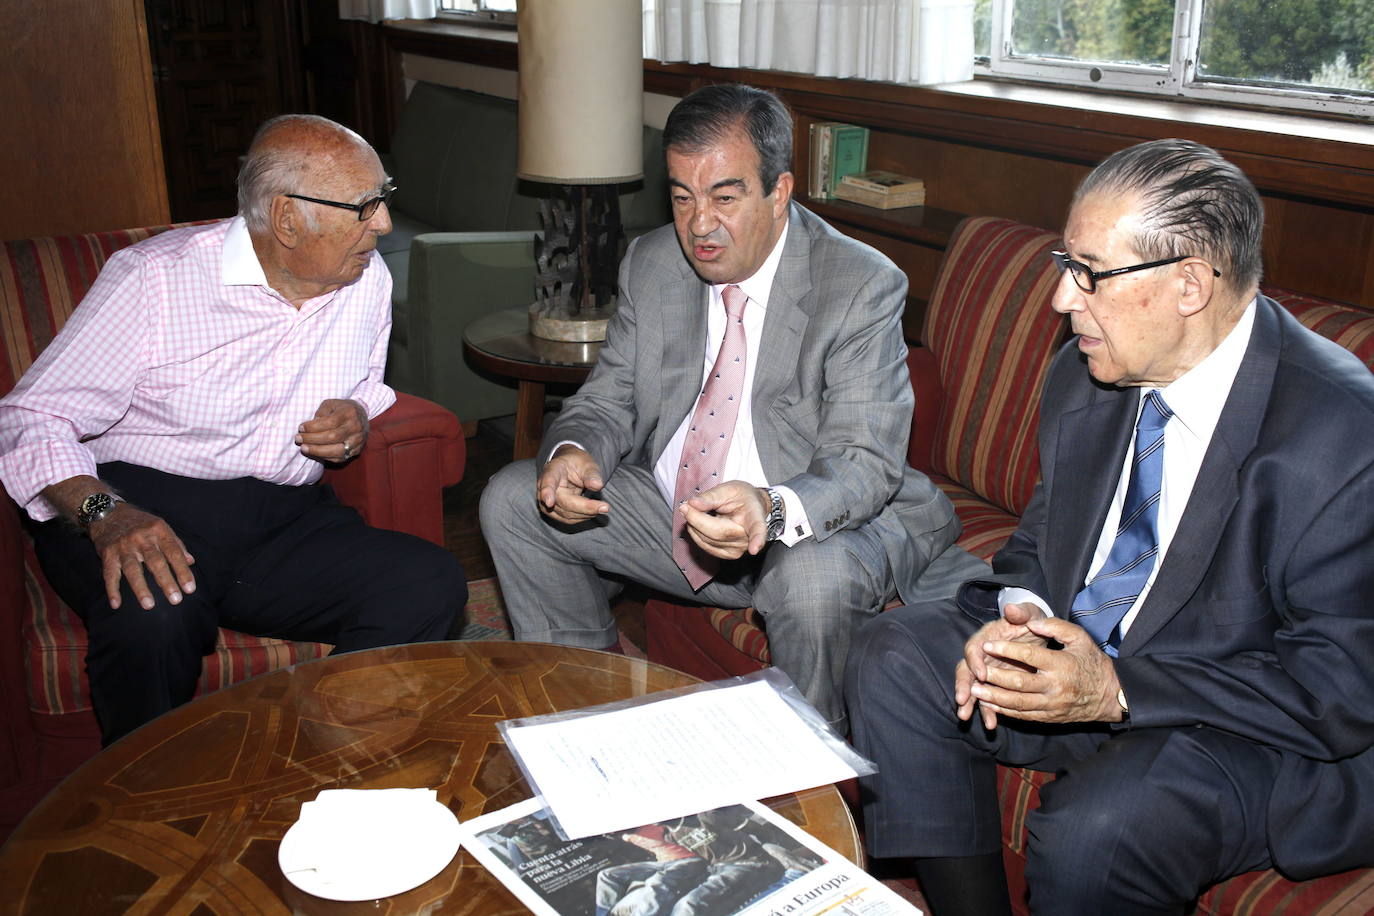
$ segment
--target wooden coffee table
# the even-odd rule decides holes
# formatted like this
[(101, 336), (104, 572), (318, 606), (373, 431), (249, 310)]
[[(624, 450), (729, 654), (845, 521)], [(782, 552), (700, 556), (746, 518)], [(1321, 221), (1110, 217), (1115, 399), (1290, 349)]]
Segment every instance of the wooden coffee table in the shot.
[(552, 383), (579, 385), (589, 374), (599, 355), (601, 342), (575, 343), (544, 340), (529, 333), (529, 305), (523, 305), (501, 310), (474, 321), (465, 329), (463, 338), (464, 354), (473, 366), (518, 381), (514, 460), (535, 457), (541, 439), (546, 385)]
[[(350, 653), (275, 671), (199, 698), (144, 726), (87, 762), (36, 807), (0, 851), (0, 893), (6, 912), (87, 914), (135, 912), (200, 914), (405, 913), (515, 914), (525, 908), (463, 850), (441, 874), (413, 891), (373, 903), (334, 903), (300, 892), (283, 877), (277, 863), (278, 842), (299, 815), (300, 806), (326, 788), (430, 787), (463, 820), (525, 799), (532, 794), (495, 728), (498, 721), (622, 699), (697, 682), (694, 678), (659, 665), (612, 654), (533, 643), (488, 641), (431, 643)], [(860, 854), (854, 824), (836, 788), (827, 787), (769, 800), (771, 806), (853, 861)]]

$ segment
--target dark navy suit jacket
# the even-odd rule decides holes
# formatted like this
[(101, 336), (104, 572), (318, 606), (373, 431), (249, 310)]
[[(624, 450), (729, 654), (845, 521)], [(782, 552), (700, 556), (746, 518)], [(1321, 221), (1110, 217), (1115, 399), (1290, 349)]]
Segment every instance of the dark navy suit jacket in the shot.
[[(1115, 669), (1131, 705), (1128, 728), (1212, 726), (1274, 749), (1283, 756), (1269, 811), (1270, 848), (1275, 865), (1296, 879), (1374, 862), (1374, 428), (1374, 375), (1354, 355), (1303, 327), (1278, 304), (1260, 296), (1252, 337), (1173, 540), (1150, 592), (1123, 640)], [(1063, 617), (1086, 576), (1134, 425), (1138, 392), (1095, 383), (1072, 342), (1058, 355), (1045, 385), (1039, 434), (1042, 479), (1016, 533), (993, 561), (994, 577), (966, 585), (959, 598), (965, 610), (983, 618), (996, 613), (996, 587), (1012, 584), (1032, 589)]]

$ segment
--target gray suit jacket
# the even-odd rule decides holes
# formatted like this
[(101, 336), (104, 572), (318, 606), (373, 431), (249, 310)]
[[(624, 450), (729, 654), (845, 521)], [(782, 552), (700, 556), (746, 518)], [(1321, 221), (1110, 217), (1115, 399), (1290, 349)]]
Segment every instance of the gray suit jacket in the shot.
[[(900, 325), (906, 290), (906, 276), (878, 251), (840, 234), (793, 202), (787, 239), (770, 295), (752, 390), (752, 417), (760, 459), (770, 485), (788, 485), (800, 498), (819, 541), (839, 531), (870, 525), (886, 547), (899, 595), (910, 595), (928, 563), (954, 541), (961, 529), (948, 500), (928, 479), (905, 464), (913, 403)], [(545, 434), (539, 458), (542, 465), (557, 442), (572, 440), (586, 446), (608, 479), (622, 462), (651, 468), (698, 397), (702, 385), (709, 288), (689, 267), (671, 224), (635, 240), (621, 265), (619, 305), (594, 371)]]
[[(1177, 531), (1153, 587), (1123, 640), (1115, 667), (1131, 706), (1128, 727), (1187, 728), (1201, 723), (1275, 749), (1284, 761), (1269, 810), (1270, 846), (1275, 865), (1297, 878), (1374, 862), (1374, 375), (1350, 352), (1306, 329), (1275, 302), (1261, 295), (1250, 341)], [(1041, 407), (1040, 446), (1042, 480), (1018, 530), (994, 560), (994, 577), (964, 586), (960, 605), (980, 619), (997, 613), (995, 591), (1002, 585), (1029, 587), (1065, 616), (1085, 578), (1134, 425), (1137, 392), (1093, 383), (1072, 341), (1051, 368)]]

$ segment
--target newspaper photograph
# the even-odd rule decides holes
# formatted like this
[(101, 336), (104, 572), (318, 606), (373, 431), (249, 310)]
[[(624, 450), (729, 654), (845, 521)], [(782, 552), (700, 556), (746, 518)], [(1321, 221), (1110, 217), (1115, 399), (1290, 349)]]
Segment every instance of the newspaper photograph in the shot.
[(733, 805), (622, 831), (572, 840), (560, 839), (540, 801), (533, 799), (461, 823), (461, 843), (532, 911), (540, 916), (815, 916), (920, 916), (920, 911), (843, 857), (766, 807), (755, 803)]

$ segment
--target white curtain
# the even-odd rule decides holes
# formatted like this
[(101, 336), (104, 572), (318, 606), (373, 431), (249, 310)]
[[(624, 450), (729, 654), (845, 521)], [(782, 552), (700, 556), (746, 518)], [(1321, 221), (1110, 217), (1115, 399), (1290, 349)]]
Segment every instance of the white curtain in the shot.
[(645, 0), (645, 56), (661, 60), (798, 72), (821, 76), (923, 84), (971, 79), (973, 62), (973, 0)]
[(339, 0), (339, 15), (341, 19), (358, 19), (376, 23), (383, 20), (400, 19), (434, 19), (437, 14), (437, 0)]

